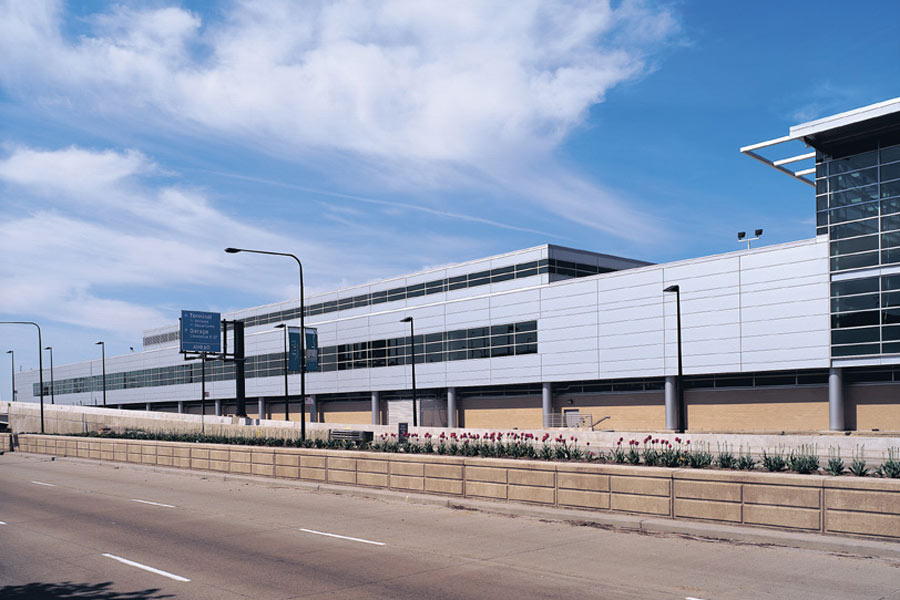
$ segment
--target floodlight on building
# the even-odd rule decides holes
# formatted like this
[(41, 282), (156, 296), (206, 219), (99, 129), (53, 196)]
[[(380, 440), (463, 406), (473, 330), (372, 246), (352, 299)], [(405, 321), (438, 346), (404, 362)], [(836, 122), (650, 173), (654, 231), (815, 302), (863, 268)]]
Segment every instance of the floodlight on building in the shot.
[(742, 231), (738, 232), (737, 237), (740, 244), (746, 242), (747, 246), (747, 250), (751, 248), (751, 242), (760, 239), (763, 233), (763, 229), (759, 228), (760, 229), (755, 229), (754, 234), (755, 237), (748, 238), (746, 232)]

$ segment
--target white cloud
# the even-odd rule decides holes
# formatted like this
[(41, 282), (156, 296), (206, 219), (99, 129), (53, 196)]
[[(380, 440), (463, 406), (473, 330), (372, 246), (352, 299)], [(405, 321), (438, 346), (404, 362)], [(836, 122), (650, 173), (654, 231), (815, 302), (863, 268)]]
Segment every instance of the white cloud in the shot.
[[(237, 2), (225, 9), (221, 20), (203, 23), (200, 16), (182, 8), (117, 8), (89, 19), (87, 33), (74, 38), (64, 32), (66, 16), (60, 3), (8, 1), (0, 11), (0, 83), (17, 94), (34, 95), (40, 103), (122, 120), (128, 126), (221, 136), (309, 164), (353, 156), (367, 177), (379, 172), (383, 182), (412, 189), (424, 183), (440, 189), (479, 182), (488, 188), (500, 186), (519, 194), (522, 200), (564, 217), (626, 237), (637, 237), (629, 224), (640, 221), (646, 231), (653, 223), (610, 192), (554, 164), (551, 153), (613, 86), (647, 72), (646, 57), (678, 29), (670, 11), (642, 3), (521, 1), (501, 2), (342, 1), (319, 3), (278, 0)], [(605, 227), (597, 219), (572, 216), (586, 207), (605, 215)], [(524, 169), (534, 186), (509, 186)]]
[[(179, 290), (198, 289), (212, 302), (229, 302), (234, 290), (265, 296), (269, 301), (296, 296), (292, 265), (250, 256), (231, 257), (223, 253), (225, 245), (289, 251), (307, 259), (307, 293), (365, 281), (385, 272), (385, 257), (372, 253), (372, 247), (384, 248), (385, 254), (399, 255), (393, 230), (365, 225), (366, 216), (341, 222), (341, 236), (328, 228), (299, 238), (289, 234), (290, 224), (273, 230), (244, 222), (217, 209), (201, 191), (147, 181), (142, 175), (158, 172), (152, 161), (136, 151), (95, 151), (74, 147), (56, 151), (18, 148), (0, 161), (0, 238), (2, 293), (0, 297), (0, 314), (20, 315), (128, 335), (138, 329), (172, 323)], [(447, 236), (414, 241), (407, 254), (420, 264), (438, 262), (474, 243), (467, 239)], [(118, 289), (155, 290), (165, 298), (140, 302), (123, 299)], [(407, 269), (418, 265), (397, 265)]]

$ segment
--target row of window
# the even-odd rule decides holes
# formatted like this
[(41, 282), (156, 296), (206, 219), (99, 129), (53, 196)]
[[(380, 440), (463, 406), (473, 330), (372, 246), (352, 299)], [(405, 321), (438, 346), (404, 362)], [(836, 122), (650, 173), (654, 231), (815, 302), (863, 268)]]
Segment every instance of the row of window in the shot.
[(831, 328), (832, 356), (844, 356), (867, 355), (887, 353), (900, 353), (900, 274), (831, 282)]
[[(554, 259), (543, 259), (488, 270), (425, 282), (413, 285), (359, 295), (311, 305), (305, 307), (305, 316), (322, 314), (450, 291), (480, 286), (547, 273), (576, 278), (615, 271), (611, 268)], [(246, 327), (252, 327), (299, 318), (299, 307), (243, 318)], [(144, 337), (144, 346), (170, 342), (178, 339), (178, 331)]]
[[(107, 391), (196, 383), (200, 383), (203, 378), (202, 365), (198, 360), (179, 365), (106, 374), (106, 387)], [(284, 353), (273, 353), (260, 355), (248, 356), (245, 361), (245, 374), (247, 378), (280, 376), (284, 374)], [(101, 392), (103, 388), (103, 374), (57, 380), (53, 382), (53, 391), (55, 395), (92, 392)], [(233, 380), (235, 376), (235, 366), (233, 362), (216, 361), (207, 361), (205, 368), (205, 378), (207, 382)], [(50, 395), (50, 382), (45, 382), (45, 395)], [(37, 396), (39, 392), (39, 384), (35, 383), (33, 393)], [(292, 370), (288, 372), (294, 373), (299, 372)]]
[[(419, 335), (415, 337), (415, 363), (461, 360), (537, 353), (537, 321), (524, 322)], [(410, 364), (410, 337), (387, 339), (319, 348), (319, 372)], [(172, 366), (113, 373), (106, 374), (106, 387), (108, 391), (195, 383), (199, 383), (203, 376), (201, 362), (195, 361)], [(247, 357), (245, 361), (245, 374), (247, 378), (284, 376), (284, 353), (272, 353)], [(103, 391), (103, 375), (94, 375), (53, 381), (54, 395)], [(207, 382), (234, 380), (235, 376), (234, 362), (208, 361), (204, 369)], [(33, 394), (38, 397), (40, 391), (39, 383), (34, 383)], [(45, 395), (50, 395), (50, 382), (45, 382)]]
[(323, 347), (319, 348), (319, 367), (321, 371), (335, 371), (405, 365), (411, 363), (414, 350), (416, 364), (530, 354), (537, 352), (537, 321), (524, 322), (456, 330), (415, 336), (412, 345), (410, 336)]
[(834, 159), (820, 155), (817, 159), (817, 203), (817, 234), (830, 233), (831, 271), (842, 271), (900, 262), (900, 233), (894, 234), (900, 227), (900, 163), (900, 144)]

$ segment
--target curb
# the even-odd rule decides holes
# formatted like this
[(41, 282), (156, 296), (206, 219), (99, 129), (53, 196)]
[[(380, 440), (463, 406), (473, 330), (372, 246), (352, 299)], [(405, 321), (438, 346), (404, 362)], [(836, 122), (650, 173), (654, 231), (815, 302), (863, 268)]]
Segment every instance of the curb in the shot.
[(725, 525), (703, 521), (690, 521), (626, 514), (614, 514), (573, 509), (551, 508), (486, 500), (476, 500), (362, 487), (357, 486), (307, 482), (263, 476), (239, 475), (162, 466), (115, 462), (89, 459), (16, 452), (21, 456), (85, 464), (111, 468), (121, 468), (223, 481), (232, 481), (281, 487), (291, 487), (315, 492), (386, 501), (469, 510), (502, 516), (532, 518), (577, 526), (591, 526), (614, 530), (655, 535), (685, 536), (702, 540), (794, 548), (859, 556), (900, 560), (900, 543), (826, 534), (776, 530), (743, 526)]

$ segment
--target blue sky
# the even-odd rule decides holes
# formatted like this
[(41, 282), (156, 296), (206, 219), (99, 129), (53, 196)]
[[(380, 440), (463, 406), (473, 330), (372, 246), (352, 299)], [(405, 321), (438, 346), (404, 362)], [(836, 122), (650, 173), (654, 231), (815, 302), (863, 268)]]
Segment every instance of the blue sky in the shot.
[[(231, 244), (297, 253), (304, 261), (308, 294), (549, 242), (659, 262), (736, 250), (735, 231), (764, 227), (767, 245), (814, 236), (812, 189), (740, 155), (738, 147), (784, 134), (794, 124), (900, 95), (900, 4), (888, 2), (804, 2), (542, 2), (489, 3), (313, 1), (72, 3), (8, 0), (0, 5), (0, 320), (38, 320), (59, 364), (99, 357), (94, 341), (105, 339), (110, 356), (139, 347), (143, 329), (174, 323), (181, 308), (223, 311), (286, 299), (296, 293), (294, 268), (289, 262), (221, 252)], [(29, 329), (0, 326), (0, 350), (15, 349), (17, 364), (37, 366), (35, 337)], [(9, 363), (0, 368), (0, 398), (9, 399)]]

